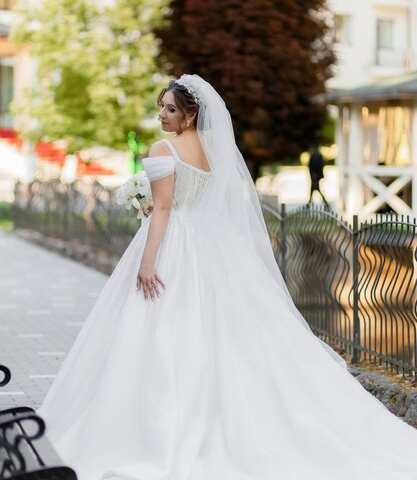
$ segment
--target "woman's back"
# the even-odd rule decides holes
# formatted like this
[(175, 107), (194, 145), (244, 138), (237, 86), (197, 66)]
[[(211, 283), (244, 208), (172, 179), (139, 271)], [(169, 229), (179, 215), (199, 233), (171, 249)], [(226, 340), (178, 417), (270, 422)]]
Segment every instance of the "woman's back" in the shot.
[[(170, 153), (174, 158), (175, 182), (173, 196), (173, 203), (172, 207), (174, 211), (191, 211), (199, 201), (202, 196), (204, 191), (210, 180), (212, 173), (210, 170), (206, 170), (197, 166), (196, 158), (191, 155), (188, 150), (190, 161), (185, 161), (181, 158), (179, 153), (171, 140), (164, 139), (163, 142)], [(144, 167), (148, 169), (150, 165), (154, 164), (156, 158), (143, 159)], [(182, 148), (186, 148), (185, 143)]]
[(197, 133), (195, 132), (187, 132), (170, 140), (178, 154), (179, 158), (184, 162), (192, 166), (205, 171), (210, 171), (210, 167), (205, 155)]

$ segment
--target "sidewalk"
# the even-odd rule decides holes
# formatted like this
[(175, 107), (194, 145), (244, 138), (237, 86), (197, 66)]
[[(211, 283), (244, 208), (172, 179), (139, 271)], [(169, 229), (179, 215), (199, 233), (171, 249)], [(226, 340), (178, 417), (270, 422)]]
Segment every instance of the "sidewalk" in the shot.
[(0, 363), (9, 367), (12, 374), (12, 381), (5, 387), (0, 388), (0, 409), (16, 405), (25, 405), (38, 408), (73, 342), (83, 322), (86, 318), (108, 277), (90, 268), (18, 238), (11, 233), (0, 230)]

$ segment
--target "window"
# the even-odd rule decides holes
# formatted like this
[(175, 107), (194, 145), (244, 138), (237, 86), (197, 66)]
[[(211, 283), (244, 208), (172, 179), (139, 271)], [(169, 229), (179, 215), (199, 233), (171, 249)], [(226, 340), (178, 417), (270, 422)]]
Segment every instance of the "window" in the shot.
[(394, 46), (394, 21), (387, 19), (377, 19), (377, 48), (382, 49), (392, 49)]
[(351, 16), (345, 15), (335, 15), (334, 20), (334, 36), (336, 41), (340, 43), (351, 44), (352, 42), (352, 20)]
[(387, 67), (404, 68), (406, 65), (406, 54), (405, 50), (398, 49), (395, 39), (395, 19), (383, 19), (377, 19), (376, 30), (376, 65)]

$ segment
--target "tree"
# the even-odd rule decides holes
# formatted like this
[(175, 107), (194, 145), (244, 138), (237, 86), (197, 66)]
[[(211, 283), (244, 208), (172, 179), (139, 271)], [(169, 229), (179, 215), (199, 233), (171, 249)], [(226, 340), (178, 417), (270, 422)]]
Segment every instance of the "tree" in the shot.
[(161, 52), (171, 64), (171, 72), (176, 76), (186, 73), (197, 73), (210, 82), (224, 98), (232, 116), (237, 142), (254, 177), (258, 176), (261, 165), (273, 162), (286, 162), (296, 159), (301, 152), (319, 140), (319, 132), (326, 118), (326, 107), (314, 101), (314, 96), (324, 92), (326, 80), (331, 76), (331, 67), (335, 61), (325, 8), (323, 0), (214, 0), (174, 0), (167, 12), (168, 25), (158, 28), (155, 33), (162, 39)]
[(129, 131), (140, 131), (142, 135), (152, 137), (153, 133), (142, 129), (139, 122), (151, 114), (155, 115), (155, 101), (159, 90), (168, 80), (158, 72), (155, 58), (158, 54), (158, 46), (151, 26), (162, 24), (163, 7), (168, 0), (115, 0), (107, 1), (75, 0), (41, 0), (35, 1), (21, 1), (17, 14), (18, 20), (13, 28), (12, 39), (22, 48), (27, 48), (37, 61), (36, 84), (24, 96), (13, 103), (13, 109), (23, 123), (22, 134), (29, 138), (47, 136), (49, 140), (69, 139), (69, 152), (96, 143), (116, 148), (127, 148), (127, 136)]

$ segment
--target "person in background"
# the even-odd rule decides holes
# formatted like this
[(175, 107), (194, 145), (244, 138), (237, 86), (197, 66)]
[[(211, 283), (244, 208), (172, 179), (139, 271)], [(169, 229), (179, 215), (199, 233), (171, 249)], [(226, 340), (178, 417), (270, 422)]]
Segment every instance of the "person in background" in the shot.
[(320, 189), (320, 179), (324, 178), (323, 169), (324, 160), (322, 155), (316, 146), (312, 151), (309, 161), (308, 166), (310, 175), (311, 183), (311, 189), (310, 194), (309, 205), (312, 201), (313, 193), (316, 189), (321, 196), (326, 206), (329, 206), (328, 202), (323, 194)]

